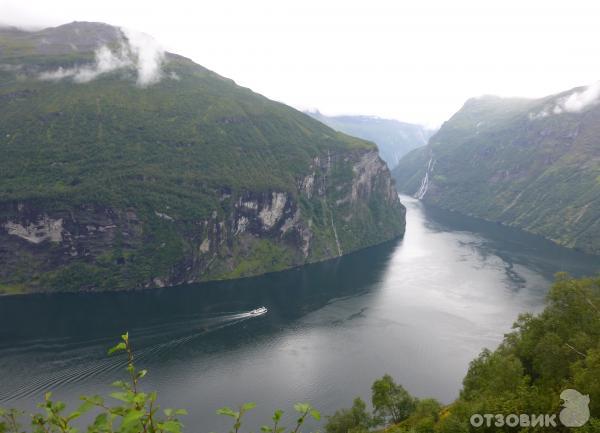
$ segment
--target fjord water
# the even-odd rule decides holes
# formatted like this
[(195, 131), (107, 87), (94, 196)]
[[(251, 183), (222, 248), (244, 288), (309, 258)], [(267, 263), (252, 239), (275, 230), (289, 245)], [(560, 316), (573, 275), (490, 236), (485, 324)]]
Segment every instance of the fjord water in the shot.
[[(600, 259), (566, 249), (526, 233), (423, 205), (420, 201), (402, 196), (402, 201), (408, 207), (405, 239), (361, 251), (341, 259), (256, 278), (167, 289), (113, 293), (56, 294), (0, 298), (0, 405), (31, 410), (47, 390), (53, 389), (55, 397), (76, 405), (78, 395), (106, 393), (111, 382), (122, 377), (123, 358), (106, 356), (106, 350), (125, 329), (131, 333), (140, 366), (150, 369), (144, 387), (158, 390), (163, 406), (187, 408), (190, 413), (185, 420), (189, 431), (224, 431), (226, 421), (213, 414), (217, 408), (253, 400), (259, 406), (247, 419), (253, 428), (268, 419), (269, 412), (279, 407), (290, 411), (294, 401), (308, 401), (326, 414), (350, 404), (355, 395), (368, 399), (371, 381), (388, 372), (417, 397), (433, 396), (446, 403), (456, 397), (469, 362), (485, 347), (495, 348), (520, 312), (539, 312), (554, 272), (565, 271), (577, 276), (595, 274), (600, 268)], [(263, 305), (269, 309), (268, 314), (256, 318), (248, 312)]]

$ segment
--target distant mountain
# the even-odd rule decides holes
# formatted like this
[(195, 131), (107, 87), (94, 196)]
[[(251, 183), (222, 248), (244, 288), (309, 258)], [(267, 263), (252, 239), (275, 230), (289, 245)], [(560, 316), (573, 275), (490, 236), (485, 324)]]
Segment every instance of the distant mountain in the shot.
[(426, 145), (429, 138), (435, 131), (428, 129), (421, 125), (406, 123), (391, 119), (386, 119), (370, 116), (327, 116), (317, 111), (307, 111), (306, 113), (334, 129), (350, 135), (374, 142), (378, 146), (381, 157), (392, 170), (403, 156), (413, 149)]
[(0, 291), (97, 290), (168, 286), (198, 281), (250, 276), (331, 258), (402, 235), (404, 230), (404, 207), (400, 204), (389, 171), (373, 144), (336, 131), (287, 106), (272, 101), (179, 55), (164, 52), (150, 36), (99, 23), (77, 22), (32, 33), (6, 27), (0, 30), (0, 263)]
[(469, 100), (430, 140), (427, 147), (415, 150), (405, 156), (393, 172), (399, 190), (416, 196), (428, 202), (450, 209), (525, 229), (551, 239), (560, 244), (600, 255), (600, 107), (597, 103), (600, 92), (596, 85), (588, 88), (580, 88), (539, 99), (502, 98), (489, 96)]

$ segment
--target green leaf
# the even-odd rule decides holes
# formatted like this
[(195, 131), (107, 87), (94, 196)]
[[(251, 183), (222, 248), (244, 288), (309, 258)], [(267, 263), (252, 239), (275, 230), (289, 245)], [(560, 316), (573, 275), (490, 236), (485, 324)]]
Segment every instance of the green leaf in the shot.
[(294, 405), (294, 409), (299, 413), (303, 413), (302, 414), (309, 412), (309, 411), (311, 408), (309, 404), (305, 403), (297, 403)]
[(108, 350), (108, 355), (111, 355), (116, 352), (126, 350), (126, 344), (123, 342), (121, 342), (116, 345)]
[(273, 430), (270, 426), (264, 425), (262, 426), (260, 427), (262, 428), (260, 428), (262, 432), (267, 433), (271, 433)]
[(319, 411), (315, 409), (312, 409), (310, 412), (310, 414), (313, 418), (314, 419), (318, 421), (321, 419), (321, 415)]
[(130, 429), (136, 425), (140, 420), (144, 414), (144, 411), (138, 410), (131, 410), (123, 419), (122, 423), (121, 424), (121, 431), (126, 431)]
[(284, 413), (283, 410), (279, 409), (276, 409), (272, 418), (272, 420), (276, 422), (280, 421), (283, 413)]
[(95, 419), (94, 422), (94, 426), (98, 427), (99, 429), (103, 429), (103, 428), (108, 426), (109, 421), (108, 414), (104, 413), (100, 413)]
[(164, 414), (168, 417), (171, 417), (173, 414), (173, 409), (168, 408), (164, 410)]
[(183, 409), (177, 409), (175, 412), (176, 415), (188, 415), (188, 414), (187, 410)]
[(160, 428), (169, 433), (181, 433), (182, 424), (180, 422), (173, 420), (169, 420), (159, 425)]
[(241, 408), (241, 411), (244, 412), (250, 411), (256, 407), (256, 403), (250, 402), (246, 403), (244, 403)]
[(118, 388), (125, 389), (123, 390), (128, 390), (131, 388), (129, 384), (129, 383), (126, 382), (121, 380), (119, 380), (112, 383), (111, 386)]
[(71, 421), (80, 417), (82, 413), (78, 411), (76, 411), (68, 415), (66, 419), (67, 421)]
[(140, 379), (146, 376), (148, 372), (148, 371), (144, 369), (145, 370), (140, 370), (137, 374), (137, 378)]
[(78, 411), (83, 413), (88, 411), (89, 410), (94, 407), (94, 404), (86, 397), (80, 397), (83, 401), (82, 405), (81, 403), (77, 410)]
[(132, 402), (135, 396), (133, 393), (129, 392), (115, 392), (110, 394), (110, 397), (128, 403)]
[(228, 407), (225, 407), (218, 409), (215, 414), (229, 416), (235, 418), (239, 417), (239, 413), (235, 411)]
[(148, 395), (145, 393), (144, 393), (141, 392), (135, 395), (134, 394), (133, 402), (139, 405), (144, 405), (146, 402)]
[(83, 413), (90, 409), (91, 407), (95, 406), (99, 406), (103, 405), (104, 401), (105, 400), (101, 397), (96, 395), (97, 396), (82, 396), (81, 399), (85, 402), (80, 406), (81, 407), (77, 410)]

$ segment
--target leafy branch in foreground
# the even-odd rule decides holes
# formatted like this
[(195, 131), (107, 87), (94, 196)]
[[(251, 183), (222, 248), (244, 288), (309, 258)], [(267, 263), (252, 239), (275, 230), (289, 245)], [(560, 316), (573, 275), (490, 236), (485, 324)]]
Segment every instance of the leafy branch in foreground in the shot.
[[(180, 433), (183, 425), (177, 416), (188, 414), (184, 409), (166, 409), (160, 414), (156, 393), (140, 392), (139, 381), (148, 374), (146, 370), (139, 370), (135, 367), (133, 352), (128, 334), (123, 334), (118, 344), (109, 350), (109, 355), (121, 352), (125, 352), (127, 356), (127, 365), (126, 369), (129, 374), (129, 381), (118, 381), (111, 384), (118, 390), (110, 394), (111, 401), (119, 401), (116, 405), (108, 402), (100, 396), (81, 396), (82, 404), (74, 411), (66, 414), (66, 405), (62, 402), (53, 401), (51, 392), (46, 393), (44, 401), (37, 406), (44, 412), (31, 415), (31, 433), (77, 433), (79, 429), (74, 426), (74, 422), (85, 414), (96, 412), (92, 422), (87, 427), (87, 433)], [(12, 409), (8, 410), (0, 409), (0, 433), (24, 433), (18, 420), (22, 413)]]
[(8, 410), (0, 408), (0, 432), (10, 432), (19, 433), (21, 430), (21, 426), (18, 421), (18, 419), (23, 413), (12, 408)]
[[(117, 390), (109, 395), (109, 402), (100, 396), (81, 396), (82, 404), (74, 412), (66, 413), (66, 405), (59, 401), (53, 401), (51, 392), (46, 393), (43, 403), (38, 405), (44, 412), (31, 415), (31, 433), (78, 433), (79, 429), (73, 424), (85, 414), (95, 414), (91, 423), (86, 426), (87, 433), (182, 433), (183, 425), (178, 416), (187, 415), (186, 409), (165, 409), (161, 412), (157, 402), (157, 392), (141, 392), (140, 381), (148, 374), (147, 370), (135, 368), (134, 355), (128, 333), (125, 333), (118, 344), (108, 350), (108, 354), (125, 353), (127, 357), (126, 371), (129, 377), (127, 381), (119, 380), (112, 384)], [(19, 420), (25, 414), (18, 410), (0, 408), (0, 433), (26, 433)], [(229, 433), (239, 433), (244, 414), (257, 406), (253, 403), (245, 403), (236, 411), (226, 407), (218, 410), (216, 414), (234, 417), (234, 425)], [(307, 403), (298, 403), (293, 407), (299, 414), (295, 427), (289, 430), (290, 433), (298, 433), (308, 416), (320, 421), (320, 413)], [(283, 410), (276, 410), (272, 418), (273, 426), (264, 426), (260, 429), (265, 433), (283, 433), (286, 429), (280, 426)], [(114, 404), (115, 399), (118, 403)]]
[[(298, 403), (294, 405), (295, 411), (299, 414), (295, 426), (288, 431), (291, 433), (298, 433), (301, 427), (309, 416), (318, 421), (322, 418), (320, 412), (313, 408), (308, 403)], [(245, 403), (236, 411), (228, 407), (224, 407), (216, 411), (216, 413), (234, 418), (234, 423), (229, 433), (238, 433), (242, 423), (242, 418), (245, 413), (256, 407), (256, 403)], [(277, 409), (272, 417), (273, 426), (263, 425), (260, 430), (264, 433), (283, 433), (287, 428), (280, 425), (284, 411)]]

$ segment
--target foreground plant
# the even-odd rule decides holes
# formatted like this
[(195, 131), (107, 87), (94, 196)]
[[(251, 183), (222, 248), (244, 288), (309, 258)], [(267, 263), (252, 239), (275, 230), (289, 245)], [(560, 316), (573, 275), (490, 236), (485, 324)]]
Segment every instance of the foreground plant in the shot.
[[(53, 400), (51, 392), (46, 393), (44, 401), (37, 406), (44, 412), (31, 415), (31, 433), (77, 433), (78, 429), (73, 425), (75, 421), (90, 412), (95, 412), (92, 423), (87, 426), (87, 433), (180, 433), (183, 425), (177, 416), (188, 414), (184, 409), (164, 409), (161, 413), (157, 401), (157, 396), (156, 392), (148, 393), (140, 391), (139, 382), (147, 374), (147, 370), (139, 370), (135, 367), (133, 352), (128, 334), (121, 335), (121, 341), (108, 351), (109, 355), (122, 352), (127, 354), (127, 365), (126, 369), (129, 374), (129, 381), (118, 381), (111, 384), (118, 390), (110, 394), (111, 402), (117, 401), (120, 403), (112, 404), (99, 396), (81, 396), (82, 403), (74, 412), (66, 413), (66, 405), (62, 402)], [(20, 433), (24, 432), (18, 420), (24, 413), (14, 410), (8, 410), (0, 409), (0, 433)]]
[[(78, 433), (79, 429), (73, 423), (86, 414), (93, 416), (93, 421), (86, 426), (87, 433), (182, 433), (183, 425), (178, 416), (188, 415), (186, 409), (174, 409), (168, 408), (161, 411), (157, 401), (157, 392), (141, 392), (140, 382), (147, 374), (147, 370), (137, 369), (134, 363), (134, 355), (128, 333), (125, 333), (118, 344), (108, 350), (108, 354), (125, 353), (127, 357), (127, 365), (128, 381), (119, 380), (113, 383), (116, 391), (111, 393), (108, 401), (100, 396), (81, 396), (82, 403), (75, 411), (68, 413), (63, 402), (52, 400), (52, 392), (46, 393), (44, 401), (38, 405), (44, 412), (31, 415), (30, 430), (25, 430), (19, 420), (26, 414), (18, 410), (0, 408), (0, 433), (24, 433), (28, 431), (32, 433)], [(255, 403), (245, 403), (236, 411), (226, 407), (218, 410), (217, 414), (234, 417), (234, 424), (230, 433), (238, 433), (242, 425), (242, 418), (244, 414), (255, 407)], [(304, 402), (293, 406), (299, 415), (294, 427), (290, 429), (290, 433), (298, 433), (309, 415), (316, 420), (320, 420), (320, 413)], [(277, 410), (272, 418), (273, 426), (264, 426), (260, 429), (265, 433), (283, 433), (286, 429), (280, 426), (283, 411)]]
[[(288, 429), (290, 433), (299, 433), (301, 427), (309, 416), (318, 421), (322, 418), (320, 412), (313, 408), (308, 403), (298, 403), (293, 406), (295, 410), (299, 415), (293, 428)], [(256, 403), (245, 403), (236, 411), (228, 407), (224, 407), (218, 410), (217, 409), (217, 414), (231, 417), (235, 420), (230, 433), (238, 433), (242, 423), (242, 418), (246, 412), (250, 411), (256, 407)], [(284, 411), (277, 409), (272, 417), (273, 424), (271, 426), (267, 425), (263, 425), (260, 430), (264, 433), (282, 433), (286, 431), (286, 427), (280, 425)]]

